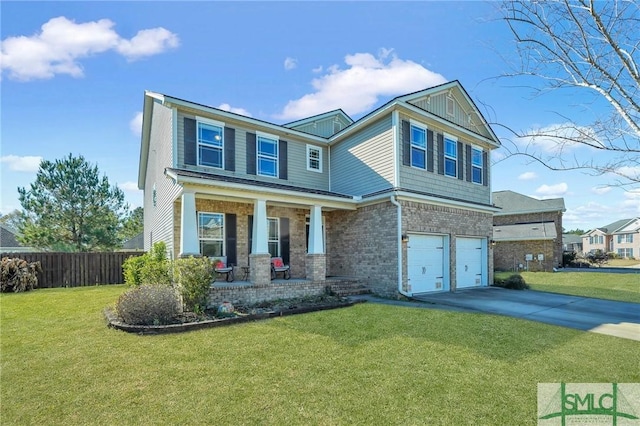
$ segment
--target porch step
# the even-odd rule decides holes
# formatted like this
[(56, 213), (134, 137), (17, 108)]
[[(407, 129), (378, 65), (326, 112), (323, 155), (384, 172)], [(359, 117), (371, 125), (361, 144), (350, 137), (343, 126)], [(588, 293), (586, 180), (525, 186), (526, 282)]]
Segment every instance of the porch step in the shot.
[(371, 291), (365, 284), (358, 280), (348, 279), (342, 280), (332, 281), (327, 285), (333, 293), (337, 295), (342, 297), (358, 295), (366, 294), (370, 294)]

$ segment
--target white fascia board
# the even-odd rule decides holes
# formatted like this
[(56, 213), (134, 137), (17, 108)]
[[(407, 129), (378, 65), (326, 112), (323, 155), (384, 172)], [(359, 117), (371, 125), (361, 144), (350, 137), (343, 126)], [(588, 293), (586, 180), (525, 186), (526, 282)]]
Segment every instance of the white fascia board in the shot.
[[(269, 201), (286, 202), (284, 203), (307, 205), (321, 204), (322, 206), (346, 210), (356, 210), (357, 206), (357, 200), (348, 198), (342, 198), (310, 193), (303, 193), (294, 191), (229, 182), (218, 182), (196, 177), (181, 176), (169, 170), (164, 173), (178, 184), (199, 187), (206, 193), (208, 188), (215, 188), (215, 194), (221, 196), (250, 199), (267, 197)], [(248, 195), (242, 197), (243, 193)]]
[(162, 94), (163, 102), (170, 104), (203, 111), (223, 117), (227, 119), (246, 122), (250, 124), (254, 127), (261, 127), (280, 134), (295, 136), (303, 139), (315, 141), (327, 145), (328, 139), (302, 132), (282, 126), (274, 124), (237, 114), (232, 113), (215, 108), (202, 105), (164, 95)]
[(506, 212), (502, 209), (501, 208), (500, 212), (495, 214), (497, 216), (502, 216), (519, 215), (524, 214), (547, 213), (554, 213), (560, 211), (564, 212), (567, 209), (537, 209), (518, 211), (512, 211)]
[(426, 203), (448, 207), (453, 207), (487, 213), (493, 213), (500, 210), (494, 207), (486, 206), (460, 201), (443, 199), (435, 196), (431, 196), (416, 194), (404, 191), (393, 191), (362, 199), (362, 201), (359, 206), (361, 207), (368, 204), (374, 204), (388, 200), (390, 195), (395, 195), (398, 200)]
[(506, 242), (527, 241), (546, 241), (553, 240), (557, 237), (550, 236), (544, 237), (520, 237), (508, 238), (510, 237), (502, 238), (498, 238), (494, 236), (493, 240), (497, 242)]
[(143, 119), (141, 135), (140, 157), (139, 161), (139, 165), (138, 188), (143, 191), (145, 186), (146, 173), (148, 162), (150, 138), (150, 132), (152, 112), (154, 100), (155, 97), (150, 95), (150, 92), (145, 92), (143, 111)]
[(397, 101), (396, 104), (408, 110), (437, 122), (444, 127), (452, 127), (470, 137), (481, 140), (498, 149), (501, 146), (497, 138), (493, 140), (477, 133), (471, 131), (465, 128), (426, 111), (406, 102), (401, 102)]

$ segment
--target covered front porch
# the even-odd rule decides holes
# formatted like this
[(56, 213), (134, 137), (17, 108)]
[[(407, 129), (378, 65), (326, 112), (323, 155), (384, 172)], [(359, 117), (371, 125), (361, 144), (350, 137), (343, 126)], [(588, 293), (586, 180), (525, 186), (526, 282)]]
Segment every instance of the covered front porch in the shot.
[[(324, 212), (336, 210), (355, 210), (355, 200), (351, 197), (320, 191), (307, 192), (298, 188), (248, 185), (175, 174), (174, 178), (182, 187), (181, 192), (174, 202), (174, 257), (191, 256), (226, 257), (228, 264), (233, 266), (235, 279), (233, 283), (229, 283), (231, 288), (252, 286), (274, 290), (280, 280), (272, 280), (271, 261), (272, 257), (281, 257), (291, 268), (291, 280), (287, 280), (285, 287), (297, 286), (302, 288), (309, 283), (323, 283), (327, 277), (327, 262)], [(219, 287), (223, 278), (219, 279), (212, 288)]]

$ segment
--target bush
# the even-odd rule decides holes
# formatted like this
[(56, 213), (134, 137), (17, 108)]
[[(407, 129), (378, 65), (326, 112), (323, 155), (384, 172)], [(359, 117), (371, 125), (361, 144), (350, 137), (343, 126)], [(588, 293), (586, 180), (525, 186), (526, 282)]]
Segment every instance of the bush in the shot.
[(179, 259), (175, 261), (175, 277), (182, 297), (184, 310), (198, 313), (203, 311), (207, 306), (207, 301), (209, 289), (213, 278), (213, 269), (210, 260), (206, 257), (190, 257)]
[(563, 260), (562, 264), (564, 268), (564, 266), (568, 266), (575, 262), (576, 257), (578, 253), (571, 251), (564, 251), (563, 254)]
[(30, 290), (37, 287), (38, 281), (37, 273), (41, 270), (40, 262), (28, 262), (22, 259), (5, 257), (0, 261), (0, 292), (22, 292)]
[(494, 279), (494, 285), (500, 287), (508, 289), (524, 290), (529, 288), (529, 286), (521, 275), (517, 274), (514, 274), (505, 279), (497, 279), (499, 278)]
[(127, 324), (136, 325), (162, 325), (171, 323), (179, 313), (179, 301), (174, 288), (170, 286), (144, 285), (140, 285), (122, 294), (119, 298), (116, 304), (116, 310), (121, 319)]
[(123, 271), (126, 284), (131, 286), (148, 285), (170, 285), (172, 281), (170, 271), (170, 263), (166, 257), (166, 244), (163, 242), (156, 242), (151, 251), (140, 256), (132, 257), (128, 258), (123, 264)]

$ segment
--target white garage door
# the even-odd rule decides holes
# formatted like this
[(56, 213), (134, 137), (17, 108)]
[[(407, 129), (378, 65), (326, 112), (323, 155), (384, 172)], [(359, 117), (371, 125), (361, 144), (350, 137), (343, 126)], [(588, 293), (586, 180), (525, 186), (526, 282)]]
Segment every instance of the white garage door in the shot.
[(486, 285), (486, 278), (483, 273), (484, 257), (483, 243), (485, 239), (477, 238), (468, 238), (458, 237), (456, 240), (456, 289), (471, 287), (477, 287), (482, 285)]
[(448, 290), (448, 284), (445, 279), (444, 266), (445, 257), (444, 248), (445, 237), (441, 236), (413, 234), (409, 236), (409, 241), (407, 247), (407, 255), (408, 277), (411, 293), (418, 293)]

